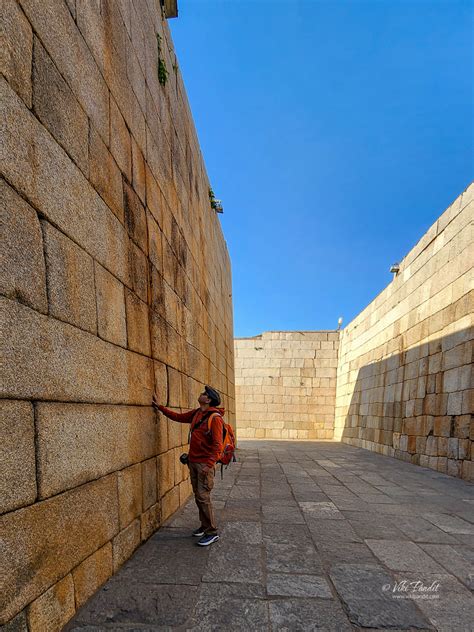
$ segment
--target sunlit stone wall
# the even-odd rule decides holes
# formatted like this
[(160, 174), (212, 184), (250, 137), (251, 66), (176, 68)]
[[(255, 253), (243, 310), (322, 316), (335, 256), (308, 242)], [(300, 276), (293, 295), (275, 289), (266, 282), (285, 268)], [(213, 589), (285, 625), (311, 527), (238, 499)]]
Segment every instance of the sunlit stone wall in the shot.
[[(161, 403), (177, 409), (195, 406), (198, 394), (206, 382), (221, 391), (230, 421), (234, 419), (233, 339), (230, 262), (218, 218), (210, 206), (209, 184), (168, 27), (157, 0), (6, 0), (2, 4), (3, 31), (2, 84), (3, 167), (5, 180), (1, 182), (4, 253), (2, 263), (2, 331), (7, 367), (2, 377), (3, 399), (0, 427), (0, 529), (5, 547), (1, 552), (0, 625), (14, 619), (11, 629), (59, 631), (74, 612), (190, 494), (188, 471), (177, 458), (186, 448), (188, 428), (155, 415), (150, 404), (154, 388)], [(158, 82), (158, 56), (169, 72), (165, 86)]]

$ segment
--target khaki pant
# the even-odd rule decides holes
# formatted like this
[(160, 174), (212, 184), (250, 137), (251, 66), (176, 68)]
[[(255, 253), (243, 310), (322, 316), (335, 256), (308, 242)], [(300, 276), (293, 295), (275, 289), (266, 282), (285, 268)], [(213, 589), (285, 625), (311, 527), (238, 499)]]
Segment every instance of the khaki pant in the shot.
[(206, 535), (210, 534), (212, 535), (217, 534), (217, 527), (215, 519), (214, 512), (211, 501), (211, 491), (214, 485), (214, 469), (211, 469), (203, 480), (201, 476), (202, 470), (207, 466), (203, 463), (193, 463), (189, 462), (190, 476), (196, 504), (198, 508), (201, 525), (204, 529)]

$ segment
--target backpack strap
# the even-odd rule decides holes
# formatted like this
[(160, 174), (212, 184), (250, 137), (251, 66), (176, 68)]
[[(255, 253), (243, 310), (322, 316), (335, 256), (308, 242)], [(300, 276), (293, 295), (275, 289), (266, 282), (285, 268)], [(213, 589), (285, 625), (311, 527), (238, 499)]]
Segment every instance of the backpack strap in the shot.
[(197, 423), (195, 423), (198, 412), (199, 414), (199, 409), (197, 409), (194, 415), (190, 425), (190, 429), (188, 435), (188, 443), (190, 443), (192, 433), (208, 419), (209, 415), (208, 413), (205, 413)]
[(210, 434), (211, 433), (211, 429), (212, 421), (216, 416), (220, 416), (222, 418), (220, 414), (216, 412), (212, 412), (209, 416), (207, 420), (208, 428), (206, 434)]

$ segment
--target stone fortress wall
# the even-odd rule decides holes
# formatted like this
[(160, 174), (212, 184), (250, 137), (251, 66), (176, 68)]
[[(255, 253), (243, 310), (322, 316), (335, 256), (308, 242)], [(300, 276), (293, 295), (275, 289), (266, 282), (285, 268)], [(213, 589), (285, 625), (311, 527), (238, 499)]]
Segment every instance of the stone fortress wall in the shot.
[(331, 331), (309, 331), (295, 332), (273, 331), (250, 338), (240, 338), (235, 340), (236, 414), (238, 421), (238, 438), (303, 439), (327, 439), (333, 436), (339, 332)]
[[(219, 222), (209, 203), (209, 184), (169, 31), (157, 0), (5, 0), (2, 6), (5, 38), (2, 60), (2, 115), (3, 137), (2, 223), (5, 247), (2, 262), (2, 333), (9, 367), (2, 380), (3, 392), (0, 449), (0, 528), (4, 542), (0, 594), (0, 625), (12, 621), (14, 630), (59, 630), (75, 611), (190, 494), (188, 471), (177, 459), (187, 447), (187, 428), (154, 413), (150, 403), (155, 388), (160, 402), (176, 409), (195, 407), (197, 396), (207, 382), (220, 390), (232, 424), (234, 417), (233, 338), (230, 261)], [(169, 72), (165, 86), (158, 81), (159, 56)]]
[(400, 270), (388, 287), (342, 331), (340, 344), (335, 419), (335, 439), (470, 480), (474, 478), (472, 445), (474, 440), (472, 375), (473, 343), (473, 268), (474, 256), (472, 224), (474, 218), (473, 183), (438, 219), (400, 264)]
[[(472, 445), (474, 440), (472, 375), (473, 329), (473, 269), (474, 253), (472, 227), (474, 216), (473, 183), (438, 219), (401, 263), (399, 272), (385, 290), (341, 332), (269, 332), (253, 338), (235, 340), (237, 429), (239, 437), (298, 439), (332, 438), (470, 480), (474, 478)], [(332, 342), (321, 342), (321, 348), (334, 344), (334, 355), (317, 357), (318, 336), (327, 336)]]

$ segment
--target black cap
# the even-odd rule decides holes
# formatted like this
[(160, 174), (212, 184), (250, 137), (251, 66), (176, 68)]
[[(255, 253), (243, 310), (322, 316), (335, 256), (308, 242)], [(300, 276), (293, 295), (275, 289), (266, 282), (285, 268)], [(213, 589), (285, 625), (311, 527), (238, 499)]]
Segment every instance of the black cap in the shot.
[(211, 404), (214, 406), (219, 406), (221, 402), (220, 394), (216, 390), (211, 387), (207, 385), (205, 387), (205, 391), (207, 395), (211, 400)]

